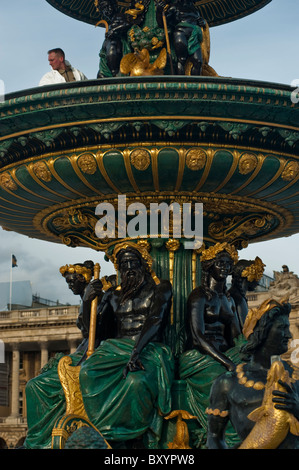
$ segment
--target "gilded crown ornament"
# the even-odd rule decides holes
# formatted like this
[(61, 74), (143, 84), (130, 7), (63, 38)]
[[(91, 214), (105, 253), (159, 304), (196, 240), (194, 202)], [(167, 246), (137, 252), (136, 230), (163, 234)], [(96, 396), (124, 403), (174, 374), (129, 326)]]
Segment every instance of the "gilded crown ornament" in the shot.
[(85, 279), (88, 284), (92, 278), (93, 272), (92, 274), (92, 269), (86, 267), (86, 266), (67, 264), (67, 265), (60, 267), (60, 273), (65, 277), (67, 273), (70, 274), (81, 274)]
[(211, 260), (215, 258), (217, 254), (226, 251), (232, 259), (235, 265), (237, 263), (238, 259), (238, 253), (234, 246), (226, 242), (223, 243), (217, 243), (203, 251), (200, 258), (201, 262)]
[(247, 278), (248, 282), (258, 281), (262, 278), (264, 271), (265, 266), (266, 266), (259, 257), (256, 257), (254, 263), (249, 266), (242, 271), (241, 276)]
[(111, 260), (114, 265), (116, 271), (119, 271), (119, 268), (117, 260), (117, 256), (120, 251), (125, 249), (130, 248), (139, 252), (141, 256), (146, 263), (148, 270), (157, 286), (160, 282), (156, 274), (152, 269), (153, 260), (149, 253), (148, 248), (149, 250), (149, 245), (147, 241), (140, 240), (136, 243), (128, 241), (122, 242), (116, 245), (111, 256), (106, 251), (106, 256)]
[(119, 269), (117, 260), (117, 256), (120, 251), (129, 248), (133, 249), (139, 252), (141, 256), (145, 261), (150, 272), (152, 265), (153, 261), (146, 247), (142, 244), (140, 244), (128, 241), (127, 241), (117, 244), (114, 249), (111, 257), (110, 255), (110, 258), (114, 265), (116, 270), (118, 270)]

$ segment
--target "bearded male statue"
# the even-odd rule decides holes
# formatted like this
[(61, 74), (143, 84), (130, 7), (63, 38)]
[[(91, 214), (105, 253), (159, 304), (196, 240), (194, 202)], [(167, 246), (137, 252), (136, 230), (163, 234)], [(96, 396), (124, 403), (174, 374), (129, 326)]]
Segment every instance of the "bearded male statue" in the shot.
[[(169, 347), (163, 344), (163, 330), (169, 314), (172, 295), (172, 288), (169, 281), (159, 280), (151, 270), (152, 261), (146, 248), (131, 242), (125, 242), (116, 246), (113, 253), (113, 260), (121, 279), (120, 285), (112, 288), (104, 294), (98, 308), (97, 336), (101, 335), (101, 331), (107, 332), (107, 325), (110, 332), (91, 356), (82, 364), (79, 378), (84, 407), (90, 421), (110, 443), (112, 447), (125, 445), (137, 439), (142, 447), (156, 448), (160, 439), (163, 416), (171, 412), (171, 386), (173, 378), (173, 358)], [(101, 293), (101, 284), (95, 280), (90, 283), (85, 292), (83, 300), (83, 318), (87, 320), (92, 300)]]

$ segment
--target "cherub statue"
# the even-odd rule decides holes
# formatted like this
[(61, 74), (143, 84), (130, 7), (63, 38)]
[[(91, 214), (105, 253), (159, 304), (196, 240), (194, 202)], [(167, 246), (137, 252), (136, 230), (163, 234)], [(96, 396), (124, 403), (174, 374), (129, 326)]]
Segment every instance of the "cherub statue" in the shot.
[(126, 37), (127, 32), (131, 25), (130, 25), (125, 16), (125, 15), (120, 12), (116, 4), (115, 0), (99, 0), (99, 6), (101, 9), (103, 19), (96, 24), (104, 23), (106, 27), (105, 41), (104, 42), (100, 54), (100, 68), (98, 74), (98, 78), (111, 75), (116, 76), (119, 72), (120, 62), (124, 53), (123, 48), (123, 43), (122, 39)]
[[(160, 27), (167, 26), (172, 32), (172, 38), (173, 46), (177, 59), (177, 75), (217, 75), (214, 69), (208, 65), (210, 54), (210, 37), (208, 24), (204, 18), (202, 18), (198, 9), (194, 4), (196, 0), (173, 0), (168, 4), (166, 0), (158, 0), (156, 3), (157, 21)], [(163, 24), (163, 12), (166, 17)]]

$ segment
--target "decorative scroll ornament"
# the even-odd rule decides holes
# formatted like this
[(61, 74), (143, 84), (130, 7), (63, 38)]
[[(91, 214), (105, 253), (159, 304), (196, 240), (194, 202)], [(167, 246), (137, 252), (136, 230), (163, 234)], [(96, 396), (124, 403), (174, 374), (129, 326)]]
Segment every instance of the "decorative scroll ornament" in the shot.
[(222, 243), (217, 243), (213, 246), (210, 247), (205, 250), (203, 250), (200, 258), (201, 262), (211, 260), (215, 258), (218, 253), (225, 251), (229, 254), (235, 264), (237, 263), (238, 259), (238, 253), (234, 246), (229, 244), (226, 242)]
[(88, 216), (83, 213), (79, 210), (75, 209), (70, 209), (69, 211), (65, 211), (60, 216), (53, 219), (53, 225), (57, 228), (61, 230), (62, 229), (69, 229), (73, 227), (84, 227), (82, 228), (88, 227), (89, 223), (89, 219)]
[(250, 214), (243, 216), (239, 215), (231, 218), (227, 217), (221, 221), (210, 224), (208, 231), (211, 236), (216, 239), (227, 239), (231, 243), (240, 238), (242, 239), (255, 236), (260, 232), (266, 233), (272, 227), (274, 220), (273, 216), (270, 214)]

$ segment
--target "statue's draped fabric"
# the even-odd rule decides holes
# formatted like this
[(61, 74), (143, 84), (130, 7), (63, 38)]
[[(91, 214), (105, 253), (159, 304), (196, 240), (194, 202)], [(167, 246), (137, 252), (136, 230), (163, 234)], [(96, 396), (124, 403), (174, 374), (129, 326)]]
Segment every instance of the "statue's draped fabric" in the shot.
[[(226, 372), (226, 369), (218, 362), (208, 355), (201, 354), (198, 350), (194, 349), (184, 352), (180, 358), (179, 371), (181, 379), (186, 380), (187, 386), (187, 400), (192, 413), (197, 416), (200, 423), (205, 432), (207, 429), (207, 419), (206, 410), (209, 406), (209, 397), (212, 384), (218, 376)], [(236, 364), (241, 362), (239, 354), (240, 347), (244, 342), (244, 336), (239, 336), (235, 341), (235, 346), (224, 353), (225, 355)], [(236, 444), (239, 440), (237, 434), (230, 425), (227, 430), (226, 440), (232, 445)]]
[(172, 356), (168, 347), (157, 343), (149, 343), (140, 354), (140, 358), (145, 370), (129, 373), (125, 380), (123, 376), (123, 370), (130, 358), (134, 342), (129, 339), (111, 339), (103, 342), (93, 355), (82, 365), (80, 376), (80, 384), (85, 410), (91, 421), (101, 432), (106, 439), (121, 440), (133, 439), (143, 434), (149, 428), (159, 440), (160, 428), (163, 420), (163, 416), (171, 411), (171, 397), (170, 393), (173, 376)]
[[(149, 343), (140, 354), (140, 358), (145, 370), (129, 373), (124, 380), (123, 375), (123, 370), (130, 358), (134, 344), (131, 339), (111, 339), (103, 342), (91, 357), (86, 361), (82, 363), (80, 374), (80, 384), (85, 410), (90, 420), (98, 429), (106, 439), (121, 441), (136, 438), (147, 432), (148, 445), (159, 441), (164, 414), (168, 414), (171, 410), (171, 387), (173, 379), (173, 361), (171, 352), (169, 348), (159, 343)], [(38, 449), (51, 447), (51, 433), (57, 419), (63, 416), (66, 408), (64, 394), (57, 371), (58, 358), (47, 370), (29, 382), (26, 388), (26, 395), (28, 407), (28, 432), (24, 447)], [(76, 366), (82, 356), (82, 352), (70, 355), (73, 361), (72, 365)]]

